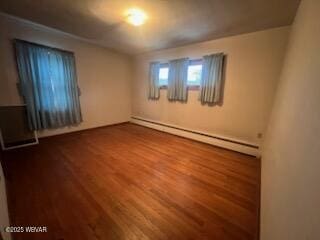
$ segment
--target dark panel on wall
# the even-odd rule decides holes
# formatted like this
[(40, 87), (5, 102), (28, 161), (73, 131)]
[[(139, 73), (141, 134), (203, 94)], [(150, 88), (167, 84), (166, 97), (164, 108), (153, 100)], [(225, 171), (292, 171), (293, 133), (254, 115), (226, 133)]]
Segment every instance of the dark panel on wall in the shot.
[(26, 110), (25, 106), (0, 106), (0, 127), (3, 140), (6, 147), (9, 147), (22, 144), (28, 143), (35, 142), (34, 132), (29, 129), (28, 126), (27, 119)]

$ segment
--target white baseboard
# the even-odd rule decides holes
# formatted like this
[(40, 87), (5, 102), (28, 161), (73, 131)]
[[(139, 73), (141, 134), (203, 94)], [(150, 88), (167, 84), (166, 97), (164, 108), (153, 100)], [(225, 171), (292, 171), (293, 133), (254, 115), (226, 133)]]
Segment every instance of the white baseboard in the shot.
[(217, 146), (231, 150), (239, 152), (258, 157), (260, 157), (260, 153), (259, 146), (255, 144), (249, 143), (245, 141), (235, 139), (221, 136), (214, 135), (207, 133), (189, 129), (180, 127), (175, 125), (164, 123), (143, 118), (133, 116), (130, 122), (147, 127), (155, 129), (161, 131), (184, 137), (198, 141)]

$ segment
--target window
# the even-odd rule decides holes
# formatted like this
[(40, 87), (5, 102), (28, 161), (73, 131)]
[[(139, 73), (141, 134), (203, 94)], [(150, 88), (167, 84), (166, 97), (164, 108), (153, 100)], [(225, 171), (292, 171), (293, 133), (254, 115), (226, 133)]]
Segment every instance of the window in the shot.
[(162, 86), (167, 86), (168, 84), (168, 78), (169, 68), (168, 64), (163, 64), (160, 66), (159, 75), (159, 85)]
[(39, 64), (41, 64), (41, 74), (39, 79), (40, 91), (40, 98), (41, 104), (38, 108), (42, 108), (46, 111), (51, 112), (53, 108), (57, 111), (66, 111), (68, 108), (68, 82), (66, 79), (67, 75), (66, 68), (72, 66), (64, 65), (62, 58), (59, 54), (59, 52), (51, 52), (49, 51), (45, 54), (39, 55), (38, 60)]
[(188, 69), (188, 78), (187, 76), (188, 85), (193, 86), (199, 86), (200, 84), (201, 77), (202, 71), (202, 60), (193, 60), (192, 62), (191, 60)]
[(70, 52), (27, 42), (20, 40), (15, 41), (17, 63), (18, 67), (21, 89), (23, 95), (26, 102), (29, 125), (30, 129), (35, 130), (50, 128), (56, 128), (80, 123), (82, 120), (80, 106), (75, 64), (74, 54)]
[[(199, 86), (202, 72), (202, 61), (201, 59), (199, 60), (194, 60), (190, 61), (188, 69), (188, 75), (187, 79), (189, 87), (190, 86)], [(166, 63), (162, 64), (161, 64), (159, 72), (159, 85), (162, 86), (167, 86), (168, 84), (169, 65)]]

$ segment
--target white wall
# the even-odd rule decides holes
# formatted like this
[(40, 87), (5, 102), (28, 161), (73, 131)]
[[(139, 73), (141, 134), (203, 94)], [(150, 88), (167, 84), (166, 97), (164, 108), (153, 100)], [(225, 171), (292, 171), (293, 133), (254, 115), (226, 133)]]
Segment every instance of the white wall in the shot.
[(0, 15), (0, 105), (17, 104), (22, 103), (15, 85), (18, 79), (12, 43), (12, 39), (16, 38), (30, 41), (71, 51), (75, 53), (78, 81), (82, 93), (80, 97), (81, 108), (84, 121), (79, 126), (41, 132), (40, 135), (44, 136), (100, 126), (127, 121), (130, 119), (131, 111), (131, 60), (128, 56), (85, 42), (67, 34), (11, 17)]
[(262, 189), (261, 222), (261, 240), (320, 240), (320, 116), (320, 23), (319, 19), (320, 7), (320, 0), (302, 0), (299, 10), (293, 25), (287, 54), (278, 90), (262, 156)]
[[(256, 134), (265, 132), (271, 109), (275, 91), (283, 60), (290, 27), (282, 27), (274, 29), (220, 39), (186, 46), (143, 54), (136, 57), (134, 62), (133, 101), (132, 109), (133, 115), (182, 127), (240, 140), (255, 144), (261, 143)], [(204, 55), (223, 51), (227, 56), (225, 86), (223, 105), (214, 107), (202, 106), (197, 99), (198, 91), (190, 91), (187, 104), (169, 102), (166, 97), (166, 90), (161, 90), (161, 96), (159, 101), (151, 101), (147, 100), (148, 72), (149, 62), (159, 60), (164, 62), (174, 58), (187, 57), (193, 59), (200, 58)]]

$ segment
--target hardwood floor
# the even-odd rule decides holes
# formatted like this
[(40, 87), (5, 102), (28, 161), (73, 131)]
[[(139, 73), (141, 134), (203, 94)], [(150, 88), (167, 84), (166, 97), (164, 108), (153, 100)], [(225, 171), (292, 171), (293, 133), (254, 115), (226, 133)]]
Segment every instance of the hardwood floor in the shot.
[(13, 239), (57, 239), (61, 240), (104, 239), (148, 239), (152, 240), (163, 239), (185, 240), (190, 239), (215, 239), (219, 240), (230, 239), (257, 239), (260, 180), (260, 161), (255, 158), (128, 123), (41, 139), (40, 145), (12, 151), (4, 152), (4, 170), (7, 177), (9, 208), (12, 226), (47, 226), (48, 233), (15, 233)]

